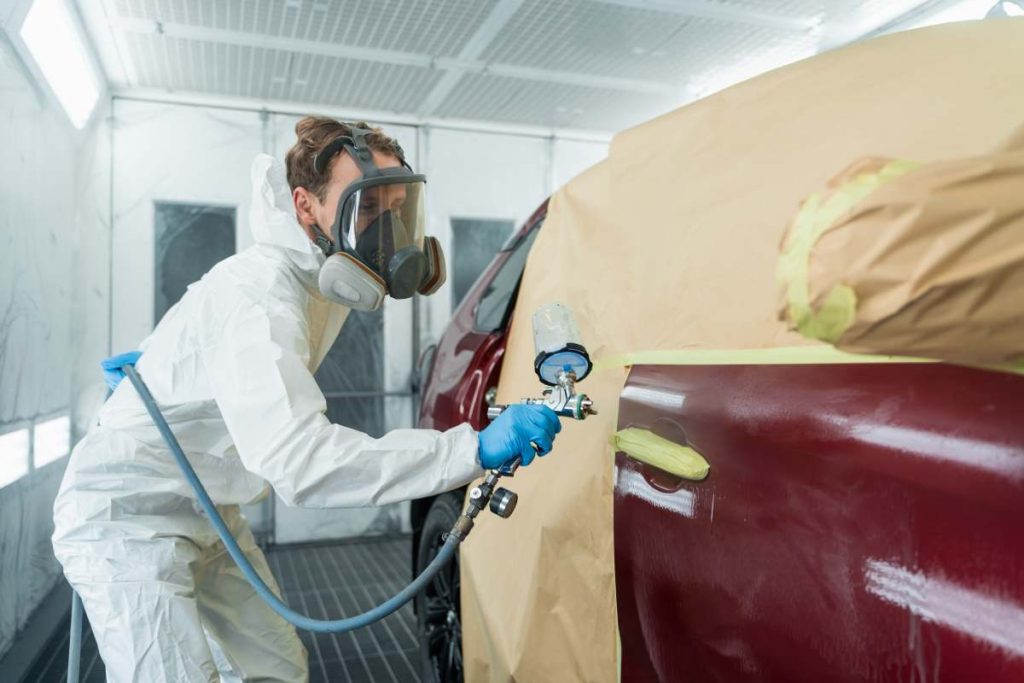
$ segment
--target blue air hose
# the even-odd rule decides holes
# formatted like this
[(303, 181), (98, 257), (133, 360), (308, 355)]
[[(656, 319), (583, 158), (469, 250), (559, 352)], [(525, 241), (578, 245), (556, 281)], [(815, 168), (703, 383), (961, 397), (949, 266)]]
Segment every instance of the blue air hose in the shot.
[(439, 552), (422, 573), (396, 595), (378, 606), (362, 614), (350, 618), (335, 620), (324, 620), (312, 619), (289, 608), (272, 592), (253, 567), (235, 540), (185, 455), (144, 382), (132, 366), (127, 364), (123, 369), (139, 394), (146, 408), (193, 489), (202, 508), (219, 535), (227, 550), (256, 592), (278, 615), (297, 627), (316, 632), (345, 632), (364, 627), (394, 613), (424, 588), (454, 556), (461, 539), (457, 534), (450, 534)]
[(68, 660), (67, 683), (79, 683), (81, 655), (83, 604), (79, 595), (72, 589), (71, 623), (70, 630)]

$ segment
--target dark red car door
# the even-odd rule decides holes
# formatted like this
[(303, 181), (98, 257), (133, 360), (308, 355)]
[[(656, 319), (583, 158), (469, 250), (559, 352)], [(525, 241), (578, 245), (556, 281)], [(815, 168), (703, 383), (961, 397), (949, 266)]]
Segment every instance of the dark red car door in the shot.
[(615, 549), (623, 681), (720, 681), (725, 680), (1024, 681), (1024, 377), (936, 364), (871, 364), (810, 366), (633, 367), (620, 401), (619, 427), (639, 427), (699, 451), (710, 463), (710, 475), (702, 482), (683, 482), (621, 453), (616, 454)]

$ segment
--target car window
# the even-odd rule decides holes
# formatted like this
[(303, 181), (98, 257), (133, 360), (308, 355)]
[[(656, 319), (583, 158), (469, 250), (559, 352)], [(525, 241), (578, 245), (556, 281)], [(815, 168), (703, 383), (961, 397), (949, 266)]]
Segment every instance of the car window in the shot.
[(511, 254), (484, 292), (475, 313), (474, 326), (477, 331), (492, 332), (501, 329), (504, 324), (522, 275), (529, 252), (541, 226), (539, 221), (514, 248)]

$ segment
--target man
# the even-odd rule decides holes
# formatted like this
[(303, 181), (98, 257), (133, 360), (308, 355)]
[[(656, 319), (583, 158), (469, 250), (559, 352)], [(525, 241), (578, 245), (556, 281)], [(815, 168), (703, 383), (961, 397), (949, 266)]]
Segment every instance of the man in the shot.
[[(444, 272), (439, 249), (422, 235), (422, 178), (409, 169), (397, 144), (378, 130), (310, 116), (296, 124), (297, 141), (287, 156), (287, 168), (266, 155), (258, 156), (252, 167), (253, 196), (250, 220), (256, 245), (219, 263), (184, 295), (143, 343), (138, 368), (190, 460), (237, 540), (265, 581), (280, 592), (238, 506), (268, 496), (270, 484), (287, 504), (314, 507), (379, 505), (448, 491), (518, 456), (528, 465), (535, 452), (547, 453), (560, 426), (552, 410), (516, 405), (479, 434), (465, 424), (444, 433), (425, 430), (397, 430), (377, 439), (327, 421), (325, 400), (312, 376), (337, 337), (350, 305), (372, 309), (386, 293), (397, 298), (436, 289)], [(306, 681), (307, 655), (293, 629), (256, 596), (228, 555), (130, 383), (121, 382), (102, 409), (97, 424), (74, 449), (55, 506), (54, 548), (68, 579), (82, 599), (111, 681), (219, 681), (216, 659), (244, 680)]]

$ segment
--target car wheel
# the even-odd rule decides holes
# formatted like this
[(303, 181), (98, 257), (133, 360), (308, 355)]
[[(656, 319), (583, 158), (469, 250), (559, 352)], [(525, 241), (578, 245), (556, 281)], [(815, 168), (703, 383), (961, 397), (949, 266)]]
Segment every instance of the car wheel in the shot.
[[(463, 683), (463, 674), (459, 561), (457, 556), (444, 567), (428, 586), (416, 596), (416, 606), (420, 645), (422, 680), (431, 683)], [(449, 531), (461, 512), (463, 497), (461, 491), (440, 495), (432, 504), (423, 523), (416, 565), (418, 575), (438, 553), (443, 544), (443, 536)]]

